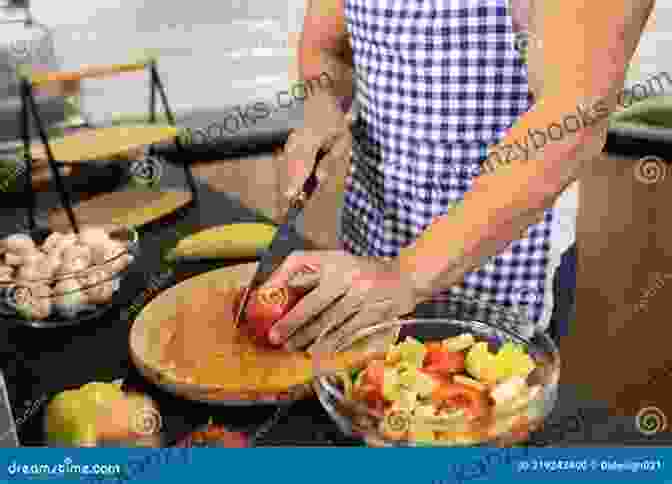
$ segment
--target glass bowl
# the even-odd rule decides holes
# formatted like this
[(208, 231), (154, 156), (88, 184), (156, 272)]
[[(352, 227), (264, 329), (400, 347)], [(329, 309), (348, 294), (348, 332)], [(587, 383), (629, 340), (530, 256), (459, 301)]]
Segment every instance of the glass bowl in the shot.
[[(556, 404), (560, 367), (560, 357), (557, 347), (549, 337), (533, 325), (521, 310), (502, 307), (479, 301), (453, 296), (442, 296), (418, 306), (413, 314), (406, 318), (389, 321), (357, 330), (336, 339), (328, 334), (319, 336), (313, 351), (313, 360), (316, 377), (313, 385), (320, 402), (341, 430), (348, 436), (363, 439), (367, 445), (378, 447), (455, 446), (509, 446), (523, 444), (529, 440), (531, 433), (540, 428)], [(385, 403), (384, 407), (366, 405), (361, 398), (354, 398), (352, 389), (359, 367), (350, 372), (334, 372), (329, 363), (336, 352), (362, 347), (371, 338), (396, 332), (396, 341), (401, 342), (409, 336), (424, 343), (442, 340), (470, 332), (476, 341), (486, 341), (491, 354), (508, 342), (520, 345), (532, 359), (536, 366), (524, 381), (532, 391), (501, 405), (495, 406), (490, 393), (496, 384), (482, 381), (480, 391), (488, 405), (486, 414), (469, 418), (453, 413), (436, 417), (434, 413), (419, 412), (404, 405)], [(385, 358), (380, 352), (371, 351), (369, 360)], [(449, 376), (442, 380), (448, 383), (463, 383)]]
[[(0, 323), (36, 327), (49, 327), (72, 326), (98, 317), (114, 305), (123, 282), (140, 253), (138, 233), (132, 228), (120, 226), (96, 226), (95, 229), (103, 229), (112, 242), (98, 245), (92, 235), (91, 227), (82, 227), (79, 237), (73, 233), (61, 234), (61, 246), (58, 247), (57, 237), (50, 231), (41, 229), (25, 232), (17, 232), (0, 237)], [(24, 238), (23, 242), (29, 244), (27, 237), (33, 240), (34, 248), (21, 252), (14, 247), (10, 250), (4, 243), (10, 235), (19, 235)]]

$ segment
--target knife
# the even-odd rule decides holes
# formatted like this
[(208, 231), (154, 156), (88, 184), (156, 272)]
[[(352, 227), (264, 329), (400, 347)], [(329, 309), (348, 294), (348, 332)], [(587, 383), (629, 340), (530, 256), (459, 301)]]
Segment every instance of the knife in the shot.
[(245, 312), (251, 292), (265, 283), (273, 272), (279, 267), (293, 249), (287, 251), (286, 243), (295, 227), (296, 220), (303, 210), (306, 202), (310, 199), (318, 185), (317, 170), (320, 162), (328, 152), (320, 148), (316, 156), (316, 160), (309, 176), (304, 183), (301, 191), (290, 200), (290, 206), (285, 216), (282, 224), (278, 229), (267, 250), (262, 256), (251, 282), (244, 290), (240, 305), (234, 321), (234, 326), (238, 327)]

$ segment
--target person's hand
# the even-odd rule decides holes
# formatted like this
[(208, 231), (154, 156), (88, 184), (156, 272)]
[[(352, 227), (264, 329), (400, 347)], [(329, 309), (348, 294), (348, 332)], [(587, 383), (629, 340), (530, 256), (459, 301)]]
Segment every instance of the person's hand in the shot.
[(295, 307), (272, 327), (269, 339), (277, 344), (283, 344), (287, 350), (303, 349), (308, 346), (324, 331), (331, 342), (355, 330), (411, 313), (421, 300), (410, 279), (397, 268), (394, 261), (384, 261), (372, 258), (355, 256), (343, 251), (293, 252), (263, 286), (267, 287), (280, 286), (295, 283), (301, 274), (313, 272), (319, 275), (317, 286), (297, 303)]
[(336, 97), (325, 95), (310, 98), (306, 101), (304, 111), (304, 126), (291, 132), (285, 145), (284, 150), (280, 155), (280, 162), (285, 172), (285, 180), (282, 188), (284, 199), (289, 200), (300, 191), (305, 181), (308, 177), (315, 163), (317, 154), (320, 149), (327, 153), (320, 163), (317, 175), (320, 186), (330, 174), (330, 168), (349, 161), (352, 149), (352, 137), (347, 118), (337, 105)]

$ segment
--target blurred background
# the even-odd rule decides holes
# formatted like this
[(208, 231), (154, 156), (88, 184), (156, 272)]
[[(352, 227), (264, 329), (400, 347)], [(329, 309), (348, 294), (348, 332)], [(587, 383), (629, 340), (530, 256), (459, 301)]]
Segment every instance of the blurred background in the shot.
[[(292, 0), (278, 2), (233, 0), (225, 2), (214, 2), (210, 0), (192, 0), (188, 2), (170, 2), (155, 0), (72, 0), (61, 2), (50, 0), (32, 0), (29, 5), (35, 19), (52, 30), (56, 56), (63, 69), (75, 68), (83, 64), (97, 64), (125, 62), (141, 57), (143, 49), (150, 49), (158, 54), (160, 71), (172, 106), (178, 112), (233, 105), (247, 99), (253, 100), (271, 98), (276, 91), (286, 89), (292, 76), (294, 44), (303, 19), (304, 0)], [(144, 72), (110, 80), (86, 81), (83, 86), (82, 107), (95, 121), (108, 118), (113, 112), (144, 112), (147, 108), (148, 91)], [(29, 34), (21, 24), (0, 24), (0, 41), (6, 44)], [(7, 18), (13, 13), (5, 12), (2, 17)]]
[[(74, 68), (82, 64), (93, 64), (123, 62), (139, 57), (144, 49), (150, 49), (159, 54), (159, 68), (165, 83), (171, 104), (178, 113), (192, 110), (219, 108), (248, 100), (271, 99), (276, 91), (285, 89), (296, 76), (294, 48), (302, 24), (305, 0), (289, 0), (274, 2), (255, 0), (219, 2), (208, 0), (192, 0), (188, 2), (149, 0), (70, 0), (66, 3), (49, 0), (32, 0), (30, 6), (35, 18), (52, 29), (56, 54), (62, 68)], [(82, 108), (96, 121), (109, 118), (110, 113), (144, 112), (147, 105), (147, 91), (137, 78), (145, 73), (116, 80), (88, 81), (83, 86)], [(669, 28), (672, 20), (672, 4), (658, 2), (628, 77), (633, 82), (666, 69), (665, 56), (655, 54), (672, 50), (672, 33)], [(10, 42), (22, 34), (23, 26), (18, 25), (0, 25), (0, 40)]]

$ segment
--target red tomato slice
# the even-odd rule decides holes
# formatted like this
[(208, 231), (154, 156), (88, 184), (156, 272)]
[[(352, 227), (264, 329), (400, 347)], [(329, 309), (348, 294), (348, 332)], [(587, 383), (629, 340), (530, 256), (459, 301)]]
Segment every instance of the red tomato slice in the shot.
[[(245, 321), (255, 339), (262, 344), (272, 344), (268, 339), (268, 333), (273, 325), (290, 311), (307, 292), (301, 289), (290, 287), (274, 287), (268, 288), (257, 289), (251, 292), (244, 316)], [(242, 301), (243, 289), (237, 295), (234, 304), (235, 312)]]
[(435, 373), (443, 375), (448, 375), (464, 371), (465, 367), (465, 356), (463, 352), (451, 352), (441, 348), (432, 348), (427, 354), (424, 361), (424, 370), (429, 373)]
[(485, 394), (469, 386), (455, 383), (444, 384), (436, 388), (432, 395), (432, 400), (438, 404), (447, 404), (452, 407), (456, 407), (464, 410), (466, 414), (474, 418), (484, 417), (488, 411), (488, 402)]
[(380, 360), (372, 360), (368, 365), (364, 371), (363, 380), (365, 384), (371, 385), (377, 389), (382, 396), (382, 391), (384, 379), (384, 374), (385, 366), (384, 361)]

